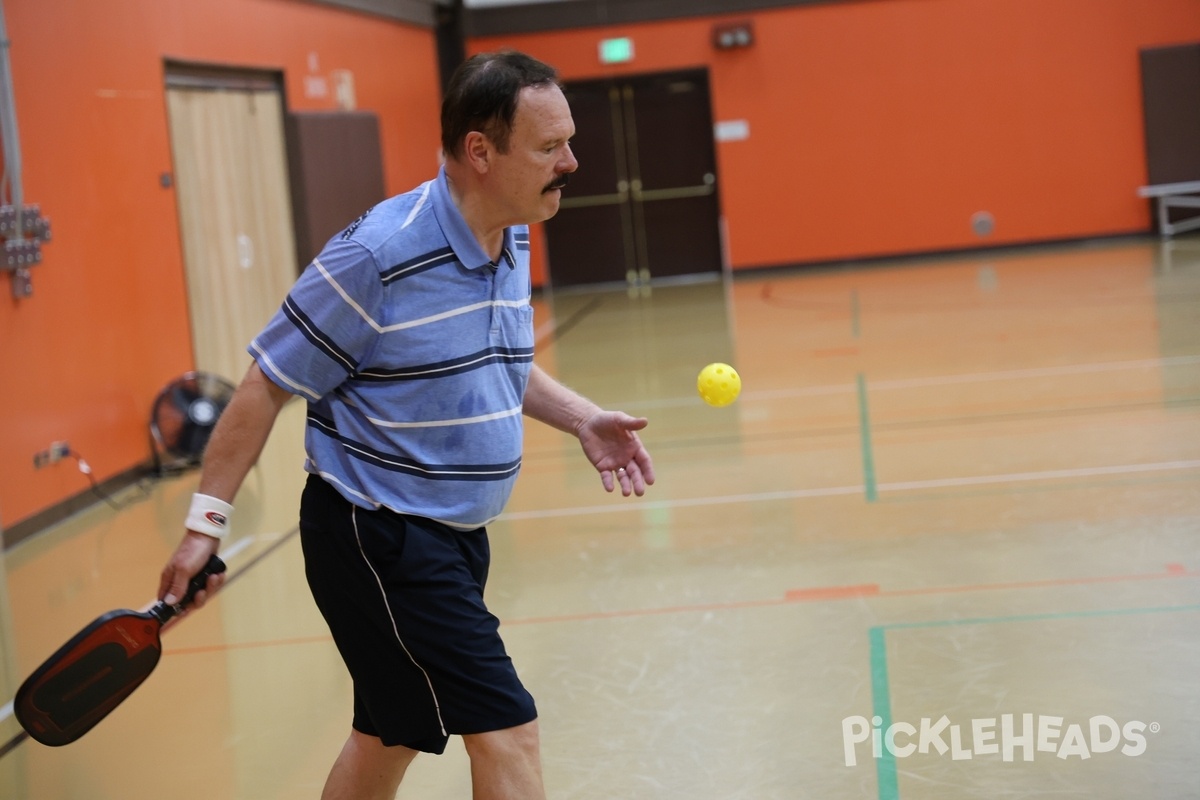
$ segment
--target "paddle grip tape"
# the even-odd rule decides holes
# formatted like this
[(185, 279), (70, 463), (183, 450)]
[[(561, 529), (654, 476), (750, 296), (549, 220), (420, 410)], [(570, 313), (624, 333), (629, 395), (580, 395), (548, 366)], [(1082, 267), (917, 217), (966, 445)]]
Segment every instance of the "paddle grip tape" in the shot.
[(228, 535), (230, 518), (234, 509), (232, 505), (217, 498), (197, 493), (193, 495), (190, 510), (185, 523), (187, 529), (221, 539)]

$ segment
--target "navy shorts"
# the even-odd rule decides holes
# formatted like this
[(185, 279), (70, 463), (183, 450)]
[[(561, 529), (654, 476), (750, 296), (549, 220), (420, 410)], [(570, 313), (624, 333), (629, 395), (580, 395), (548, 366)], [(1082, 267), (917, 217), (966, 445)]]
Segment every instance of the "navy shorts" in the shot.
[(483, 598), (490, 556), (486, 529), (462, 532), (428, 519), (353, 506), (319, 476), (310, 475), (301, 500), (300, 529), (308, 583), (355, 684), (353, 728), (390, 746), (401, 745), (424, 752), (442, 753), (450, 734), (470, 734), (505, 729), (533, 721), (537, 716), (533, 699), (520, 682), (498, 634), (499, 620), (486, 609)]

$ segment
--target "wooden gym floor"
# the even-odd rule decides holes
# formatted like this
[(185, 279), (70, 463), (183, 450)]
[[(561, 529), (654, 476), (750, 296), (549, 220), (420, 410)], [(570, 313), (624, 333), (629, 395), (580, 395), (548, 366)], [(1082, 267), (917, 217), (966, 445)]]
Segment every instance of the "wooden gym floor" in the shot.
[[(643, 500), (608, 496), (570, 438), (530, 423), (523, 474), (506, 515), (492, 527), (494, 562), (489, 593), (511, 653), (540, 706), (547, 790), (560, 799), (796, 800), (800, 798), (1195, 797), (1200, 795), (1200, 315), (1200, 239), (1137, 239), (833, 270), (758, 274), (726, 282), (548, 296), (537, 302), (541, 365), (606, 406), (645, 415), (659, 482)], [(223, 549), (235, 577), (215, 602), (167, 633), (166, 654), (149, 682), (75, 745), (52, 750), (27, 740), (0, 758), (0, 796), (35, 800), (315, 798), (349, 726), (349, 683), (304, 582), (294, 517), (301, 475), (302, 406), (292, 403), (238, 500), (237, 534)], [(24, 675), (97, 613), (150, 600), (159, 570), (178, 539), (195, 474), (121, 493), (119, 512), (101, 504), (4, 553), (0, 603), (6, 701)], [(468, 798), (466, 757), (456, 739), (446, 756), (417, 759), (399, 798)], [(746, 386), (735, 406), (712, 410), (694, 395), (695, 374), (710, 360), (734, 364)], [(0, 712), (0, 743), (19, 733), (6, 708)]]

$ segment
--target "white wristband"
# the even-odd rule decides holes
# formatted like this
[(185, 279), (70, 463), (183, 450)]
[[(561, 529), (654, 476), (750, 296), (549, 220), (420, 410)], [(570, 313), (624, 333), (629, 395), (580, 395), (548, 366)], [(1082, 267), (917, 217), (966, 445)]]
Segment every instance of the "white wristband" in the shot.
[(233, 510), (233, 506), (217, 498), (197, 493), (193, 495), (190, 511), (185, 523), (187, 529), (208, 535), (220, 539), (224, 538), (229, 533), (229, 523)]

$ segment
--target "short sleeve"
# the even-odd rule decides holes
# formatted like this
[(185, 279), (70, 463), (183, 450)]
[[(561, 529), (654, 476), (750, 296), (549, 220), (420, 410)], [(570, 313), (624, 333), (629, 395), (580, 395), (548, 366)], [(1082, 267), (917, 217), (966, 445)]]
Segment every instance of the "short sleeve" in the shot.
[(310, 264), (290, 291), (281, 308), (248, 347), (250, 353), (272, 380), (286, 390), (317, 400), (344, 382), (368, 358), (383, 326), (382, 314), (384, 289), (375, 260), (368, 250), (352, 240), (334, 239)]

